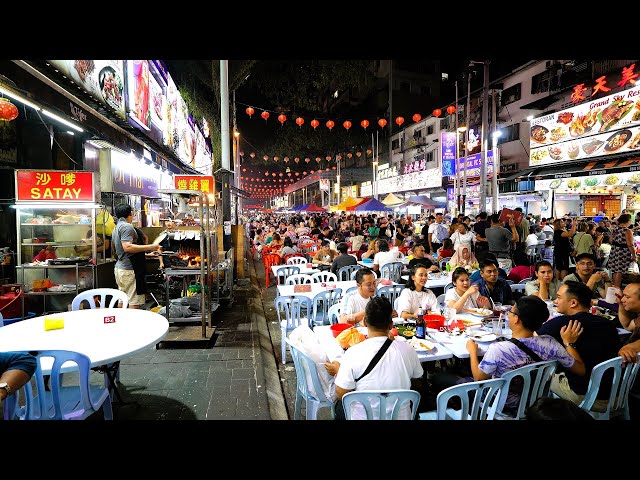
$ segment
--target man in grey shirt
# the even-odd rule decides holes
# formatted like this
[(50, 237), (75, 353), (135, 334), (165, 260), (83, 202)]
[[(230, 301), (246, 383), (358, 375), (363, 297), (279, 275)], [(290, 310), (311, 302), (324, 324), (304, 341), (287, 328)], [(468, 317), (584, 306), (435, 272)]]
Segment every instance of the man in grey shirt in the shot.
[(144, 257), (141, 263), (137, 261), (134, 255), (146, 252), (159, 251), (162, 246), (153, 244), (141, 245), (137, 244), (138, 240), (138, 235), (131, 223), (133, 216), (131, 205), (125, 204), (120, 204), (115, 207), (114, 213), (117, 219), (117, 223), (112, 234), (112, 243), (117, 259), (114, 270), (115, 278), (119, 289), (127, 294), (129, 302), (129, 308), (142, 308), (145, 302), (145, 294), (137, 294), (136, 281), (136, 277), (144, 276)]
[(519, 238), (513, 219), (510, 219), (509, 223), (511, 231), (510, 231), (503, 227), (503, 222), (499, 221), (499, 214), (494, 214), (490, 216), (491, 222), (491, 226), (485, 230), (485, 237), (487, 240), (490, 252), (494, 254), (498, 258), (510, 258), (510, 247), (511, 241), (517, 242)]

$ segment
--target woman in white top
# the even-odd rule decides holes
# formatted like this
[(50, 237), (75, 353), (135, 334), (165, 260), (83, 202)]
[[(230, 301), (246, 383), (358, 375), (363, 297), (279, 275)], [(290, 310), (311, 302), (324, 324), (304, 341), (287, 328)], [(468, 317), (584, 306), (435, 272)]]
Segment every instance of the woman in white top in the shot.
[(536, 226), (531, 226), (529, 231), (529, 235), (526, 238), (526, 248), (532, 247), (537, 246), (540, 240), (536, 232), (537, 228)]
[(470, 231), (467, 225), (463, 223), (459, 223), (455, 232), (452, 234), (450, 238), (453, 243), (455, 251), (460, 244), (467, 244), (472, 245), (476, 241), (475, 234)]
[(405, 289), (401, 293), (397, 301), (397, 311), (402, 319), (415, 319), (418, 315), (418, 310), (421, 306), (426, 314), (437, 305), (437, 299), (434, 293), (425, 287), (428, 280), (428, 270), (421, 264), (411, 269), (410, 276)]
[(463, 267), (457, 267), (452, 274), (452, 281), (455, 287), (449, 289), (445, 295), (445, 305), (451, 308), (455, 308), (458, 313), (463, 312), (463, 309), (477, 308), (481, 306), (478, 302), (479, 295), (478, 285), (471, 285), (469, 274)]

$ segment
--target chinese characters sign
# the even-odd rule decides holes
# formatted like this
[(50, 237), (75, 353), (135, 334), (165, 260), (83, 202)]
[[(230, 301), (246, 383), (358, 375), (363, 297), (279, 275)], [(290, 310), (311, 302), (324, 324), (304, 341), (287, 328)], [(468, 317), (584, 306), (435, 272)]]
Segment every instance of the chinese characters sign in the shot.
[(213, 189), (214, 183), (213, 176), (195, 175), (174, 175), (175, 188), (178, 190), (184, 190), (201, 191), (204, 193), (213, 193)]
[(62, 201), (66, 202), (89, 201), (94, 201), (94, 191), (93, 172), (78, 171), (40, 170), (16, 170), (16, 201), (23, 201)]
[(456, 144), (457, 132), (441, 132), (441, 146), (442, 174), (446, 176), (455, 175), (455, 160), (457, 156), (456, 153)]
[(582, 83), (573, 87), (573, 92), (571, 95), (571, 99), (573, 103), (577, 103), (594, 96), (599, 92), (605, 93), (610, 91), (611, 87), (606, 85), (615, 85), (619, 87), (623, 87), (628, 84), (631, 86), (635, 85), (637, 77), (640, 75), (635, 71), (636, 65), (635, 63), (627, 67), (623, 67), (620, 78), (618, 82), (609, 79), (604, 75), (595, 80), (596, 84), (592, 88), (591, 95), (587, 93), (589, 89)]

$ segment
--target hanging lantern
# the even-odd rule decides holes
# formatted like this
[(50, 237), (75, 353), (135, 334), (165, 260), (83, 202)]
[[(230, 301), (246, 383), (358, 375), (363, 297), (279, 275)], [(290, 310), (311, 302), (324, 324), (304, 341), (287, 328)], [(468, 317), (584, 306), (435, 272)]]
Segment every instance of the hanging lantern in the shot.
[(281, 124), (283, 127), (283, 125), (286, 120), (286, 116), (283, 114), (282, 114), (277, 117)]
[(284, 176), (283, 173), (280, 173), (279, 176), (282, 177)]
[(296, 123), (300, 128), (304, 123), (304, 118), (300, 117), (297, 117), (295, 121), (296, 121)]
[(11, 121), (17, 118), (19, 114), (18, 108), (13, 104), (12, 104), (10, 100), (6, 98), (0, 98), (0, 120)]
[(378, 120), (378, 125), (379, 123), (380, 128), (384, 128), (385, 127), (387, 123), (386, 119), (382, 118)]
[(330, 161), (331, 161), (331, 156), (327, 156), (326, 155), (325, 160)]
[(300, 160), (300, 159), (299, 157), (295, 157), (294, 161), (295, 161), (296, 164), (298, 164)]
[(367, 149), (366, 152), (367, 155), (371, 155), (372, 154), (372, 150), (371, 149)]
[(284, 163), (288, 163), (289, 161), (289, 157), (287, 156), (286, 155), (283, 159)]
[(452, 105), (449, 105), (446, 110), (449, 115), (450, 115), (456, 112), (456, 107)]
[(306, 157), (305, 160), (306, 163), (308, 163), (312, 160), (308, 157)]
[(263, 160), (267, 161), (269, 158), (267, 155), (264, 155), (263, 158)]
[(333, 130), (331, 129), (335, 126), (335, 122), (331, 120), (328, 120), (326, 123), (327, 128), (329, 128), (329, 130)]
[(321, 157), (317, 157), (315, 158), (316, 162), (320, 163), (321, 161)]
[(366, 129), (369, 125), (370, 124), (368, 120), (367, 121), (366, 119), (361, 121), (361, 125), (366, 131)]
[(335, 166), (333, 166), (332, 169), (335, 170), (338, 168)]
[(443, 114), (441, 109), (434, 109), (432, 113), (434, 115), (432, 116), (438, 117)]
[(422, 118), (420, 114), (416, 113), (417, 114), (414, 114), (412, 118), (415, 123), (419, 122), (421, 119)]
[(261, 114), (261, 117), (267, 121), (267, 119), (268, 119), (270, 115), (269, 112), (265, 111), (264, 110)]
[(248, 170), (246, 168), (242, 168), (242, 171), (245, 172)]
[(255, 152), (251, 152), (250, 155), (251, 158), (255, 158)]
[(337, 155), (336, 158), (337, 161), (341, 161), (342, 157), (341, 155)]
[(314, 119), (310, 122), (311, 126), (315, 129), (314, 130), (319, 126), (319, 124), (318, 120)]
[(265, 176), (269, 176), (269, 172), (267, 170), (265, 173)]
[(343, 126), (347, 131), (351, 128), (352, 124), (351, 122), (347, 120), (348, 121), (343, 122)]
[(250, 117), (250, 119), (255, 112), (255, 110), (251, 107), (247, 107), (245, 111)]
[(395, 119), (397, 120), (395, 120), (398, 125), (398, 126), (402, 125), (403, 122), (404, 124), (404, 118), (400, 116)]
[(359, 157), (361, 157), (362, 153), (363, 152), (358, 151), (357, 153), (356, 151), (356, 156)]
[(274, 161), (277, 162), (279, 161), (279, 157), (278, 156), (274, 156)]
[(349, 152), (348, 154), (347, 152), (347, 156), (350, 160), (351, 159), (353, 155), (351, 155), (353, 154)]

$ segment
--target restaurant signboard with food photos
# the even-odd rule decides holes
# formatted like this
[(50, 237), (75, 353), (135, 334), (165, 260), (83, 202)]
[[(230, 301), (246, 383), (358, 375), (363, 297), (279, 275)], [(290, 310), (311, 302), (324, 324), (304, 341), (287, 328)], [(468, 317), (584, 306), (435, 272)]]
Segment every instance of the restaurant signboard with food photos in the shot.
[(123, 60), (48, 60), (54, 68), (78, 85), (99, 101), (111, 107), (117, 115), (124, 119), (125, 117)]
[(550, 114), (531, 120), (530, 143), (530, 166), (536, 166), (585, 159), (640, 150), (640, 86), (596, 99), (562, 111)]
[(579, 172), (584, 176), (578, 176), (576, 173), (566, 178), (560, 178), (541, 180), (536, 180), (535, 185), (535, 190), (553, 190), (558, 194), (577, 194), (590, 195), (597, 194), (606, 195), (623, 193), (625, 186), (640, 184), (640, 172), (628, 171), (622, 172), (591, 175), (586, 172)]

